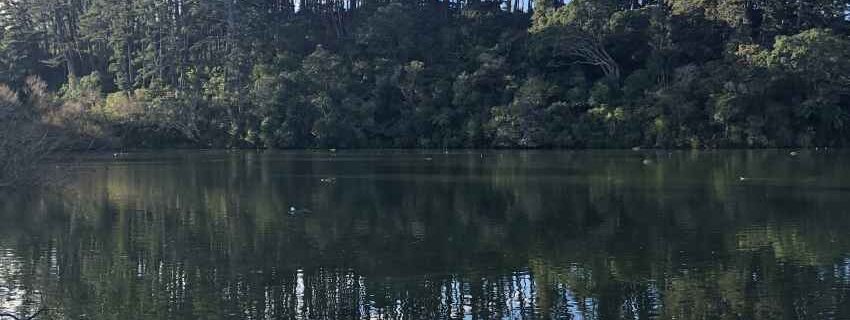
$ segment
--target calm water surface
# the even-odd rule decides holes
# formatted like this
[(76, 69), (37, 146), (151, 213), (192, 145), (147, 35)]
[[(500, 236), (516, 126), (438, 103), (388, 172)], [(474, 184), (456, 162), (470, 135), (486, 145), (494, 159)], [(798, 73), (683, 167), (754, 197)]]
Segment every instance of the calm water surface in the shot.
[(617, 319), (850, 319), (850, 152), (812, 150), (791, 157), (787, 151), (662, 152), (650, 151), (519, 152), (229, 152), (182, 152), (130, 154), (125, 157), (89, 156), (60, 166), (71, 177), (63, 190), (0, 194), (0, 311), (28, 315), (45, 305), (48, 309), (38, 319)]

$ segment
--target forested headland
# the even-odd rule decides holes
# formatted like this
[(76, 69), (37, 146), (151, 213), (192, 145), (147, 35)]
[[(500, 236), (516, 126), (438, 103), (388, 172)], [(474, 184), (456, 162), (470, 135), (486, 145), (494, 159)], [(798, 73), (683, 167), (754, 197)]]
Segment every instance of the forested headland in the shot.
[[(850, 29), (848, 0), (601, 0), (543, 1), (299, 0), (1, 0), (0, 7), (0, 128), (7, 153), (25, 162), (53, 138), (76, 149), (178, 147), (219, 148), (625, 148), (637, 146), (667, 148), (791, 147), (846, 146), (850, 140)], [(17, 152), (25, 145), (31, 154)]]

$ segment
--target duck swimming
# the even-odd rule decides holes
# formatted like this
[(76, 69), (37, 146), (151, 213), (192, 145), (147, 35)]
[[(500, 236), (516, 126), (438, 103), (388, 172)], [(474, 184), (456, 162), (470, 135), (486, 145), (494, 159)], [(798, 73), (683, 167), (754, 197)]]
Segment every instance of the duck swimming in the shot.
[(290, 206), (289, 211), (289, 215), (304, 214), (312, 213), (312, 211), (307, 209), (297, 209), (296, 207), (292, 206)]

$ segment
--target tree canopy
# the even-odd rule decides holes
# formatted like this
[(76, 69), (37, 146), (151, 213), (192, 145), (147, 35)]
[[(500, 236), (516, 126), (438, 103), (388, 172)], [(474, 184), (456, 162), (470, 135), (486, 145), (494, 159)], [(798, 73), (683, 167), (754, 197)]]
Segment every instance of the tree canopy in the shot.
[(785, 0), (604, 0), (540, 1), (288, 0), (1, 0), (0, 9), (0, 81), (27, 102), (33, 84), (46, 88), (36, 119), (63, 130), (83, 147), (238, 147), (283, 148), (337, 147), (440, 148), (483, 147), (556, 148), (653, 147), (680, 148), (846, 146), (850, 113), (850, 0), (789, 1)]

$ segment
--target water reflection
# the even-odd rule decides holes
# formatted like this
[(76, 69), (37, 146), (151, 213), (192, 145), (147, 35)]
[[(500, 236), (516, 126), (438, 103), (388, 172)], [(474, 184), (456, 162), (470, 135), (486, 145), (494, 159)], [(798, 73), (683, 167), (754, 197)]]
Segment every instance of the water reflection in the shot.
[(678, 152), (466, 152), (449, 153), (373, 152), (180, 153), (142, 154), (119, 160), (95, 157), (69, 167), (78, 176), (65, 191), (4, 194), (0, 206), (0, 310), (30, 315), (43, 305), (50, 308), (41, 319), (516, 319), (553, 318), (557, 319), (850, 318), (850, 236), (848, 153), (811, 152), (792, 158), (778, 151), (700, 153)]

